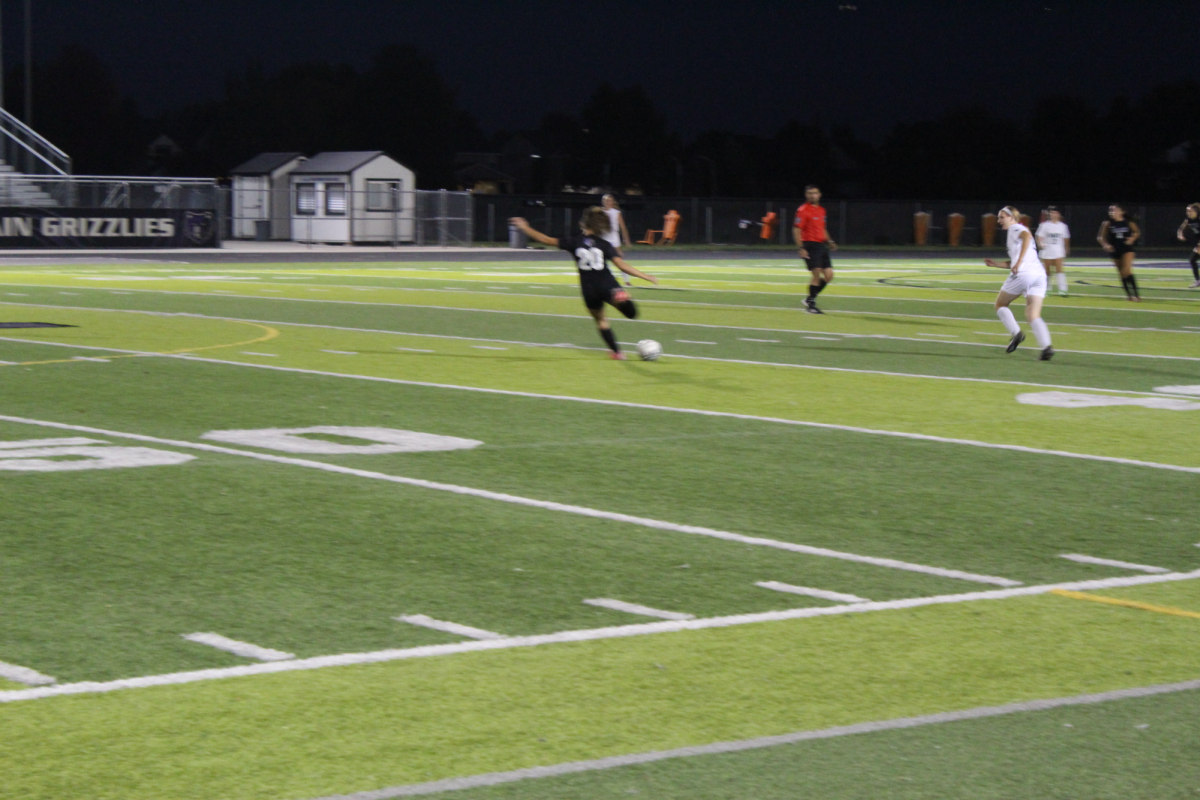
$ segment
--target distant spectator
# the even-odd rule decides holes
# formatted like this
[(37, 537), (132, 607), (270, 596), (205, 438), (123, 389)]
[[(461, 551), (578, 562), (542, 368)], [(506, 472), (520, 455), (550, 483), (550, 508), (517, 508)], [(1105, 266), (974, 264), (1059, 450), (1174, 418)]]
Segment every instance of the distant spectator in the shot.
[[(630, 237), (622, 213), (614, 195), (608, 193), (602, 197), (602, 207), (610, 222), (610, 230), (602, 237), (612, 245), (617, 255), (622, 258), (624, 257), (621, 247), (630, 245)], [(631, 281), (627, 276), (624, 280), (626, 286), (632, 286)]]

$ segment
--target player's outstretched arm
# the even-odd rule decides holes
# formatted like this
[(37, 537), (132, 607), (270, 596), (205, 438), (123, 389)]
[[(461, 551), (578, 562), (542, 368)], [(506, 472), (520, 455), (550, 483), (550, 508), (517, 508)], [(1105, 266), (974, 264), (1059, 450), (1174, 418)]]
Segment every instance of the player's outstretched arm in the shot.
[(986, 266), (1007, 269), (1011, 269), (1011, 263), (1008, 259), (1002, 262), (987, 257), (984, 261)]
[(1109, 225), (1107, 220), (1101, 224), (1097, 237), (1097, 241), (1102, 246), (1105, 251), (1111, 252), (1114, 248), (1107, 240), (1107, 233)]
[(617, 257), (611, 260), (621, 271), (632, 276), (648, 281), (656, 285), (660, 282), (658, 279), (641, 271), (630, 265), (623, 258)]
[(521, 217), (510, 218), (509, 223), (514, 226), (523, 233), (538, 242), (552, 247), (558, 247), (558, 239), (553, 237), (548, 236), (532, 228), (529, 224), (527, 220)]

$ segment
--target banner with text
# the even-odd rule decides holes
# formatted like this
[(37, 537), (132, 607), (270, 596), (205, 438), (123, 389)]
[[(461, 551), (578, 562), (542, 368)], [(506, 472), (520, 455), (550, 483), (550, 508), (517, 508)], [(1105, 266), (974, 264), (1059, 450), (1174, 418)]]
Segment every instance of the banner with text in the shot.
[(215, 212), (210, 210), (162, 209), (109, 209), (0, 207), (0, 249), (52, 248), (71, 249), (182, 248), (219, 247)]

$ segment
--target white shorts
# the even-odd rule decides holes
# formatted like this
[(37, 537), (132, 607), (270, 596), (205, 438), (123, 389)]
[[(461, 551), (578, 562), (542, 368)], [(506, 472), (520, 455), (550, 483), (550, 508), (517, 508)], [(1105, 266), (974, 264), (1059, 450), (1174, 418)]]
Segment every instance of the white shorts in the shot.
[(1049, 260), (1065, 258), (1065, 249), (1061, 247), (1047, 247), (1038, 252), (1041, 260)]
[(1014, 275), (1010, 275), (1001, 288), (1001, 291), (1013, 295), (1023, 296), (1045, 297), (1047, 290), (1047, 277), (1043, 269), (1033, 270), (1023, 269)]

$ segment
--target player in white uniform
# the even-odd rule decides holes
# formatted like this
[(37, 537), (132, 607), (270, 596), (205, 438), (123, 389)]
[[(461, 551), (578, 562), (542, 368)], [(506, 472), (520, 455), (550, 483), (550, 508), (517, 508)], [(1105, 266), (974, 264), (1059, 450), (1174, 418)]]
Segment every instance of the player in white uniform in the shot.
[(1036, 232), (1036, 238), (1039, 250), (1039, 255), (1049, 277), (1052, 266), (1055, 273), (1058, 294), (1064, 297), (1068, 295), (1067, 282), (1063, 269), (1065, 256), (1069, 255), (1070, 233), (1068, 226), (1063, 222), (1061, 213), (1054, 205), (1047, 208), (1047, 219), (1040, 224)]
[[(605, 194), (602, 199), (602, 207), (610, 222), (609, 232), (602, 237), (614, 247), (619, 257), (624, 257), (621, 248), (624, 243), (627, 247), (630, 243), (630, 237), (622, 214), (614, 196), (610, 194)], [(632, 286), (631, 280), (626, 276), (625, 281), (625, 286)]]
[(984, 263), (988, 266), (1010, 269), (1010, 273), (995, 301), (996, 314), (1012, 336), (1006, 352), (1012, 353), (1025, 338), (1009, 307), (1012, 301), (1023, 295), (1026, 297), (1025, 315), (1038, 340), (1041, 351), (1040, 360), (1049, 360), (1054, 356), (1049, 329), (1040, 314), (1047, 289), (1047, 274), (1038, 257), (1032, 235), (1026, 226), (1020, 223), (1020, 213), (1015, 207), (1007, 206), (998, 212), (998, 223), (1007, 233), (1008, 262), (1001, 262), (988, 258)]

